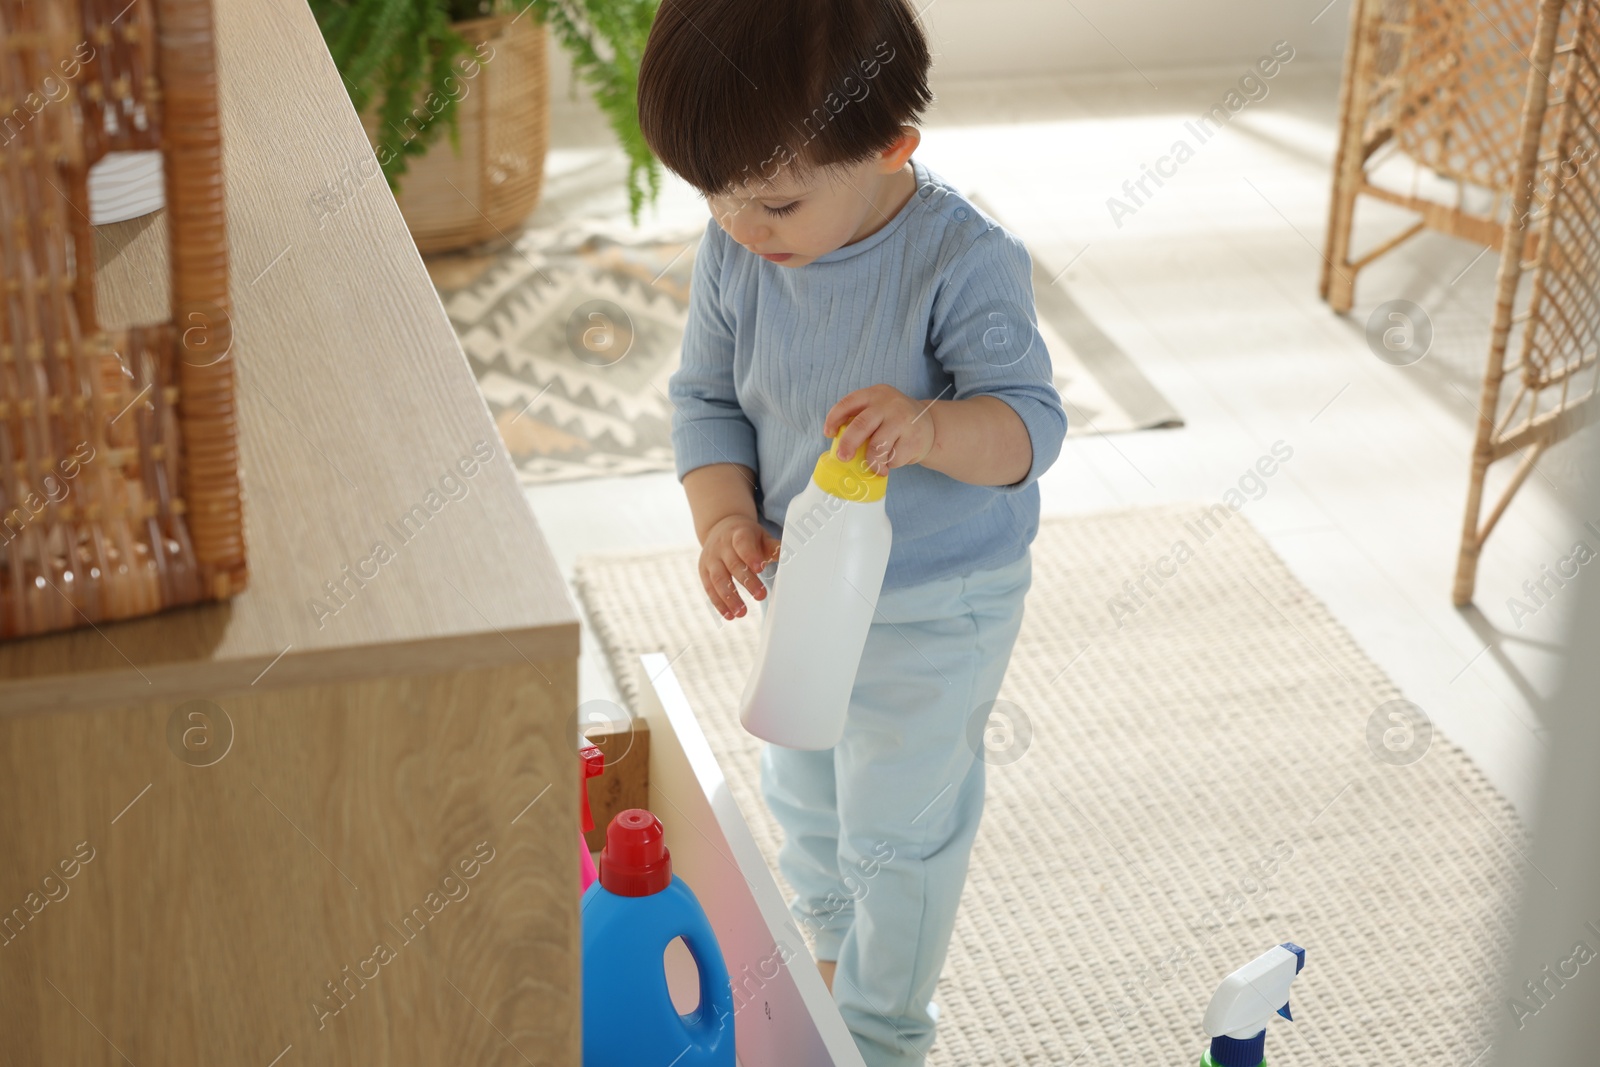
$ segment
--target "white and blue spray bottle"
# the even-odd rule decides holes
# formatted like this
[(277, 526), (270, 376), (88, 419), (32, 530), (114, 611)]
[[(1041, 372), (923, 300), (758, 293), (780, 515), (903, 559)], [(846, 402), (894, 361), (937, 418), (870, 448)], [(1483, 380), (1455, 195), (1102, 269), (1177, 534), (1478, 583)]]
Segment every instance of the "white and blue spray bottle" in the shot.
[(1305, 950), (1292, 943), (1282, 943), (1227, 976), (1217, 989), (1204, 1015), (1203, 1028), (1212, 1038), (1210, 1047), (1201, 1060), (1201, 1067), (1265, 1067), (1264, 1049), (1267, 1025), (1274, 1013), (1292, 1021), (1289, 1005), (1289, 987), (1305, 963)]

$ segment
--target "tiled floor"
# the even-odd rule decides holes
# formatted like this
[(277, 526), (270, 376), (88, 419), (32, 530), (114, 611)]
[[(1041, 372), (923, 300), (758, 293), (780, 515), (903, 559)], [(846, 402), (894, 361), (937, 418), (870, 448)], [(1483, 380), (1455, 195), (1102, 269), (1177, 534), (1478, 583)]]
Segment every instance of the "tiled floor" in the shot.
[[(1462, 746), (1526, 815), (1545, 738), (1539, 711), (1556, 684), (1567, 595), (1516, 624), (1506, 600), (1569, 550), (1589, 516), (1576, 511), (1577, 440), (1551, 454), (1502, 519), (1481, 565), (1476, 609), (1459, 612), (1448, 601), (1464, 497), (1495, 257), (1454, 239), (1424, 234), (1362, 274), (1352, 315), (1336, 317), (1316, 296), (1335, 131), (1338, 70), (1302, 62), (1285, 67), (1268, 92), (1202, 145), (1132, 214), (1113, 222), (1106, 200), (1189, 133), (1184, 124), (1221, 98), (1241, 73), (1230, 68), (1147, 73), (1159, 88), (1134, 75), (941, 85), (918, 157), (966, 190), (978, 192), (1186, 417), (1186, 428), (1071, 440), (1041, 483), (1045, 514), (1079, 513), (1176, 500), (1215, 501), (1279, 440), (1294, 453), (1244, 511), (1298, 576), (1447, 737)], [(564, 571), (586, 550), (694, 542), (689, 510), (673, 476), (662, 475), (537, 487), (528, 496)], [(1379, 303), (1398, 296), (1421, 303), (1435, 320), (1435, 351), (1403, 369), (1377, 360), (1364, 341), (1364, 320)], [(604, 132), (580, 104), (556, 110), (556, 170), (608, 159)], [(616, 692), (591, 635), (584, 633), (583, 700), (613, 700)], [(1393, 230), (1400, 214), (1368, 210), (1358, 217), (1358, 248)], [(705, 217), (689, 190), (669, 179), (662, 216)]]

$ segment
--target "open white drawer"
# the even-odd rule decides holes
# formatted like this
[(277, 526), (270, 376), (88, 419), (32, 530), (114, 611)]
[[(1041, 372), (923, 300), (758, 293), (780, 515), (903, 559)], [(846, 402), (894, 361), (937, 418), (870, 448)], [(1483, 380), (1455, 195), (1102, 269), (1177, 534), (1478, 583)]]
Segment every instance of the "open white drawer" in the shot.
[[(737, 1052), (741, 1067), (864, 1067), (864, 1063), (758, 848), (665, 655), (651, 652), (640, 656), (640, 712), (649, 728), (649, 806), (663, 824), (674, 871), (692, 888), (707, 913), (725, 959), (733, 987)], [(668, 982), (678, 1003), (694, 1004), (698, 981), (687, 951), (668, 955)]]

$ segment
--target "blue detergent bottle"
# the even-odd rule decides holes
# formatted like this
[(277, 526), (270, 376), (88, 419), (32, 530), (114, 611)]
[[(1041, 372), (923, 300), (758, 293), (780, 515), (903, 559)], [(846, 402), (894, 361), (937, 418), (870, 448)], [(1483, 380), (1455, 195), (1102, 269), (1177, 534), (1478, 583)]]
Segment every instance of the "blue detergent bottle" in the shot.
[[(735, 1067), (734, 1012), (731, 985), (725, 963), (704, 910), (689, 887), (671, 871), (662, 825), (650, 811), (636, 808), (617, 813), (608, 827), (597, 879), (581, 898), (582, 964), (583, 1065), (591, 1067)], [(668, 943), (681, 936), (699, 971), (699, 1003), (693, 1012), (680, 1016), (670, 998), (663, 957)]]

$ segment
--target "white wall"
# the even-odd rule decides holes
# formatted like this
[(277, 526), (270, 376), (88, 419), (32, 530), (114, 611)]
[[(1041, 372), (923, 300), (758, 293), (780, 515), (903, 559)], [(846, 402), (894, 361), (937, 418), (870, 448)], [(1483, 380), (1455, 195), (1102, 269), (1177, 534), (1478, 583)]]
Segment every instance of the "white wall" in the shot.
[(1141, 71), (1147, 76), (1162, 68), (1207, 66), (1252, 60), (1280, 40), (1287, 40), (1300, 58), (1335, 59), (1343, 54), (1351, 0), (1311, 0), (932, 0), (923, 10), (923, 20), (936, 54), (934, 71), (937, 79), (1018, 74), (1065, 74), (1098, 71)]
[[(1286, 39), (1303, 59), (1337, 59), (1344, 51), (1351, 0), (1259, 0), (912, 0), (920, 9), (934, 54), (934, 81), (992, 76), (1069, 74), (1102, 71), (1142, 72), (1158, 84), (1151, 72), (1165, 68), (1225, 65), (1251, 60), (1268, 51), (1274, 42)], [(552, 84), (558, 106), (565, 101), (570, 67), (565, 54), (552, 40), (550, 51)]]

